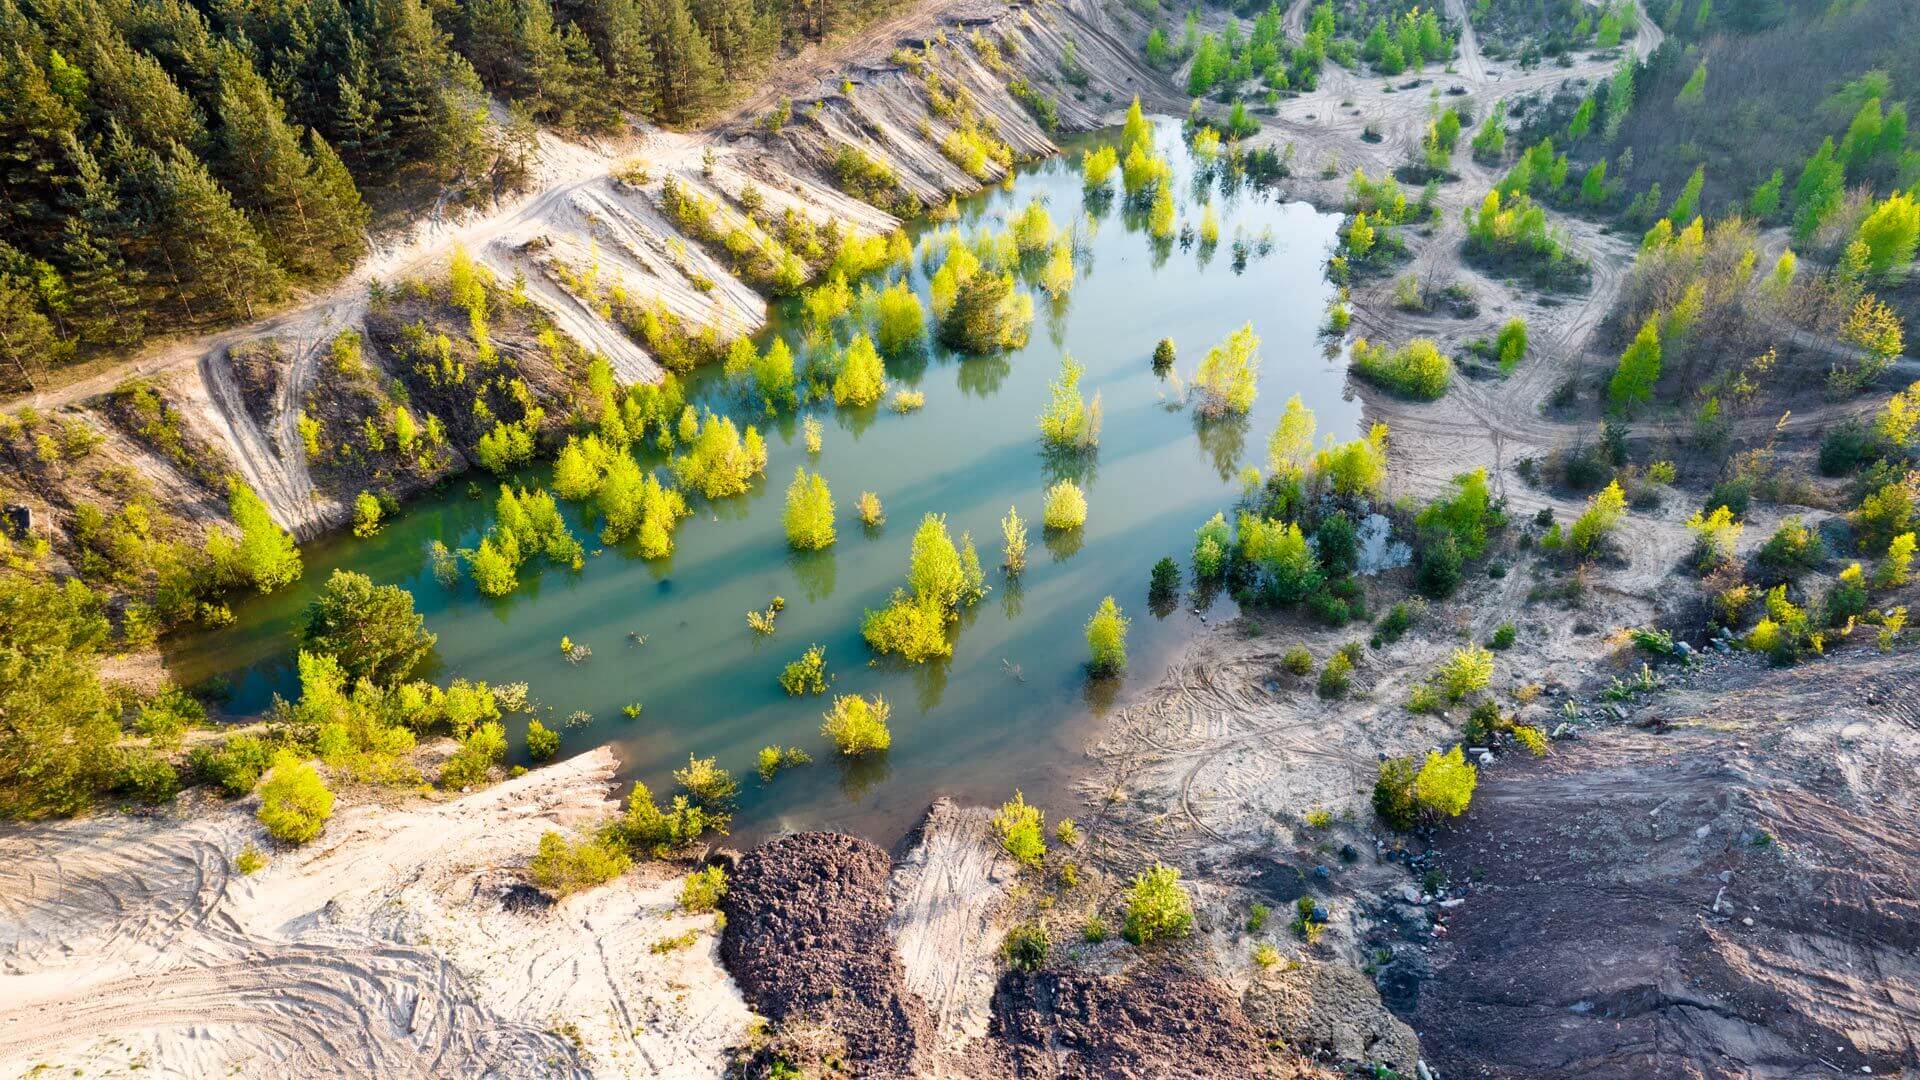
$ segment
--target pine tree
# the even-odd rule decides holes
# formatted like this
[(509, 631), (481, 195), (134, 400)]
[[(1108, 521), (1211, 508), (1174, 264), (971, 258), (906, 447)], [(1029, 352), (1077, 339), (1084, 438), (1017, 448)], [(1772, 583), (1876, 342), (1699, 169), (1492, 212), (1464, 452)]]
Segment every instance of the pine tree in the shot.
[[(167, 270), (190, 314), (253, 314), (255, 299), (277, 299), (284, 289), (284, 277), (271, 261), (257, 233), (199, 160), (176, 145), (171, 156), (159, 162), (155, 175), (160, 245)], [(205, 305), (196, 312), (194, 300)]]

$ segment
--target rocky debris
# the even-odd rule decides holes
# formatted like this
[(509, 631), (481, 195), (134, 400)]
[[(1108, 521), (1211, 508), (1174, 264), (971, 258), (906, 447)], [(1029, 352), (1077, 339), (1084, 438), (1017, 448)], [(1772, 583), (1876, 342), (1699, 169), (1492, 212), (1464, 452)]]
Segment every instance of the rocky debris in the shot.
[(889, 925), (891, 861), (885, 851), (866, 841), (838, 834), (811, 832), (775, 838), (741, 858), (723, 905), (726, 920), (720, 955), (752, 1008), (787, 1030), (825, 1026), (837, 1034), (855, 1074), (865, 1076), (908, 1076), (925, 1026), (917, 1003), (908, 998)]
[(1214, 979), (1172, 963), (1144, 966), (1122, 976), (1063, 971), (1007, 972), (994, 993), (992, 1029), (1002, 1061), (991, 1075), (1043, 1078), (1169, 1078), (1285, 1076), (1307, 1075), (1269, 1051), (1265, 1040), (1227, 988)]
[(1411, 1075), (1419, 1058), (1419, 1042), (1411, 1028), (1386, 1010), (1377, 991), (1363, 974), (1343, 964), (1304, 959), (1292, 966), (1258, 974), (1243, 998), (1246, 1017), (1293, 1049), (1342, 1063), (1383, 1064), (1403, 1075)]

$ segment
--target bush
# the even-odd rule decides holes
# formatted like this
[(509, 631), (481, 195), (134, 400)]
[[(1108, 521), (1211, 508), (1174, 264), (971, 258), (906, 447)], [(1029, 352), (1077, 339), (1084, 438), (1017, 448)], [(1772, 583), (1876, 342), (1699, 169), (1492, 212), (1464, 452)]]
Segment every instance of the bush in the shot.
[(1436, 674), (1436, 684), (1449, 703), (1457, 703), (1469, 695), (1483, 690), (1489, 685), (1493, 671), (1494, 659), (1490, 652), (1477, 646), (1469, 646), (1455, 651)]
[(1295, 646), (1286, 651), (1282, 659), (1282, 668), (1292, 675), (1304, 677), (1312, 672), (1314, 663), (1311, 653), (1303, 646)]
[(1574, 551), (1581, 555), (1592, 554), (1608, 539), (1625, 514), (1625, 496), (1617, 481), (1609, 483), (1607, 487), (1590, 499), (1587, 510), (1574, 523), (1569, 534), (1569, 540)]
[(313, 765), (283, 751), (275, 760), (271, 771), (261, 789), (262, 801), (257, 816), (271, 837), (284, 843), (302, 844), (317, 836), (333, 811), (334, 797)]
[(631, 849), (662, 858), (691, 844), (708, 831), (725, 834), (729, 820), (729, 815), (693, 802), (683, 795), (676, 795), (669, 809), (662, 812), (644, 783), (637, 783), (629, 797), (627, 811), (609, 831)]
[(624, 874), (631, 866), (631, 859), (618, 845), (600, 837), (585, 837), (571, 842), (558, 831), (549, 830), (542, 835), (536, 854), (528, 865), (528, 876), (532, 883), (550, 895), (560, 897), (608, 882)]
[(887, 724), (891, 708), (878, 694), (870, 700), (858, 695), (844, 695), (835, 698), (822, 726), (822, 734), (834, 743), (843, 756), (857, 757), (890, 749), (891, 734)]
[(719, 767), (715, 758), (697, 758), (690, 754), (687, 766), (673, 771), (673, 778), (700, 807), (718, 810), (730, 807), (740, 787), (728, 769)]
[(787, 664), (778, 681), (783, 690), (793, 696), (824, 694), (826, 690), (826, 671), (824, 659), (824, 646), (813, 644), (799, 658)]
[(1413, 785), (1414, 797), (1423, 809), (1437, 815), (1457, 817), (1468, 808), (1477, 783), (1477, 768), (1470, 763), (1465, 762), (1462, 748), (1456, 745), (1445, 754), (1430, 751)]
[(1400, 757), (1381, 762), (1371, 801), (1377, 817), (1391, 828), (1411, 829), (1419, 821), (1413, 792), (1417, 771), (1411, 758)]
[(127, 747), (122, 749), (115, 786), (146, 803), (158, 804), (169, 801), (177, 795), (180, 787), (178, 772), (167, 758), (146, 747)]
[(257, 846), (250, 842), (233, 859), (234, 870), (244, 876), (250, 876), (267, 866), (267, 859)]
[(1045, 929), (1038, 924), (1022, 923), (1011, 927), (1003, 941), (1001, 953), (1009, 967), (1017, 971), (1030, 972), (1038, 970), (1045, 963), (1049, 949), (1049, 941)]
[(498, 722), (487, 722), (478, 725), (463, 739), (459, 748), (442, 766), (439, 782), (443, 789), (456, 791), (476, 787), (486, 782), (493, 767), (504, 759), (507, 746), (504, 728)]
[(1452, 375), (1452, 361), (1439, 352), (1437, 345), (1429, 339), (1415, 339), (1399, 349), (1391, 350), (1360, 338), (1353, 345), (1351, 365), (1356, 375), (1406, 396), (1421, 400), (1435, 400), (1445, 393)]
[(790, 547), (802, 551), (822, 549), (835, 543), (834, 503), (826, 481), (822, 475), (796, 466), (794, 478), (787, 492), (783, 523)]
[(197, 746), (190, 756), (190, 763), (197, 773), (216, 785), (228, 796), (239, 797), (251, 792), (271, 763), (269, 747), (259, 737), (249, 734), (238, 734), (227, 738), (215, 746)]
[(1137, 946), (1185, 936), (1191, 932), (1193, 920), (1192, 903), (1188, 892), (1179, 882), (1179, 871), (1157, 862), (1154, 867), (1136, 876), (1128, 895), (1123, 937)]
[(1319, 695), (1325, 698), (1341, 698), (1347, 693), (1350, 686), (1353, 663), (1343, 652), (1330, 658), (1322, 669), (1317, 688)]
[(1090, 656), (1089, 669), (1096, 675), (1113, 675), (1126, 668), (1126, 637), (1130, 620), (1122, 615), (1112, 596), (1106, 596), (1087, 623), (1085, 630)]
[(1803, 519), (1797, 515), (1786, 518), (1759, 551), (1757, 557), (1760, 564), (1779, 575), (1790, 578), (1802, 572), (1814, 569), (1826, 558), (1824, 546), (1817, 533), (1805, 525)]
[(712, 912), (727, 892), (728, 884), (725, 869), (718, 865), (712, 865), (688, 875), (683, 883), (679, 898), (679, 906), (684, 913), (693, 914)]
[(1084, 525), (1087, 515), (1087, 503), (1081, 488), (1071, 480), (1061, 480), (1046, 490), (1043, 512), (1043, 527), (1050, 531), (1064, 531), (1078, 528)]
[(1180, 571), (1177, 563), (1170, 557), (1162, 557), (1153, 567), (1150, 576), (1149, 597), (1157, 599), (1170, 599), (1177, 593), (1180, 583)]
[(1512, 647), (1517, 638), (1517, 628), (1513, 622), (1509, 621), (1501, 623), (1488, 642), (1488, 647), (1494, 650), (1504, 650)]
[(795, 747), (765, 746), (759, 752), (757, 758), (757, 770), (762, 782), (771, 782), (781, 769), (788, 768), (811, 763), (811, 757), (805, 750)]
[(1013, 799), (1001, 805), (992, 816), (992, 827), (1004, 850), (1019, 863), (1030, 868), (1039, 866), (1045, 855), (1044, 814), (1039, 808), (1025, 802), (1022, 792), (1017, 791)]
[(526, 734), (526, 745), (530, 758), (538, 763), (550, 760), (557, 754), (560, 746), (560, 736), (558, 732), (548, 728), (537, 719), (532, 719), (529, 724)]

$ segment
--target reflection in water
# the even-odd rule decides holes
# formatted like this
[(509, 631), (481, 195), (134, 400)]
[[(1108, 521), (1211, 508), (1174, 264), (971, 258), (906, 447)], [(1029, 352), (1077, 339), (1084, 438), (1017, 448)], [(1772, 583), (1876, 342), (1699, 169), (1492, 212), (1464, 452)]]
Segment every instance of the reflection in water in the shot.
[(1126, 681), (1119, 676), (1105, 676), (1097, 677), (1089, 675), (1084, 681), (1082, 697), (1084, 703), (1094, 716), (1104, 718), (1113, 712), (1119, 701)]
[(805, 552), (794, 552), (789, 555), (789, 564), (796, 578), (800, 582), (805, 598), (810, 601), (824, 600), (832, 595), (835, 587), (838, 545), (823, 549)]
[(1250, 424), (1245, 415), (1230, 414), (1217, 417), (1204, 417), (1197, 410), (1193, 415), (1193, 428), (1200, 444), (1207, 454), (1221, 482), (1235, 481)]
[(1005, 354), (965, 359), (958, 363), (956, 369), (956, 385), (962, 392), (974, 397), (985, 398), (996, 395), (1012, 369), (1011, 361)]
[(1051, 529), (1043, 530), (1043, 543), (1056, 563), (1063, 562), (1079, 552), (1085, 543), (1085, 527), (1068, 529)]
[(854, 757), (838, 756), (838, 784), (840, 792), (851, 802), (859, 804), (876, 785), (885, 781), (892, 772), (889, 753), (884, 752)]

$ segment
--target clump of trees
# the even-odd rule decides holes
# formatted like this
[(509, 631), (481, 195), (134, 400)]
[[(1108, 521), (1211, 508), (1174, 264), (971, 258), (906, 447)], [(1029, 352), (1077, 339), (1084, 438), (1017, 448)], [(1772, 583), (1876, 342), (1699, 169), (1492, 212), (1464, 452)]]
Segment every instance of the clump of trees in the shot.
[(928, 513), (917, 530), (911, 546), (907, 589), (896, 589), (886, 608), (866, 611), (862, 623), (862, 635), (877, 653), (898, 655), (912, 664), (952, 654), (949, 625), (957, 619), (959, 611), (976, 603), (989, 591), (971, 536), (963, 533), (958, 547), (948, 535), (944, 516)]
[(1191, 381), (1192, 392), (1197, 396), (1196, 406), (1203, 416), (1214, 417), (1245, 414), (1250, 410), (1257, 395), (1257, 380), (1260, 363), (1259, 349), (1260, 341), (1248, 322), (1205, 355)]
[(1424, 400), (1436, 400), (1445, 393), (1452, 377), (1453, 363), (1431, 339), (1419, 338), (1397, 348), (1375, 345), (1364, 339), (1357, 340), (1352, 347), (1351, 367), (1357, 375), (1406, 396)]
[(1467, 810), (1477, 783), (1477, 767), (1465, 760), (1462, 747), (1456, 744), (1446, 752), (1432, 751), (1417, 767), (1411, 758), (1393, 758), (1382, 763), (1373, 793), (1373, 805), (1377, 816), (1392, 828), (1409, 829), (1425, 821), (1435, 821), (1459, 816)]

